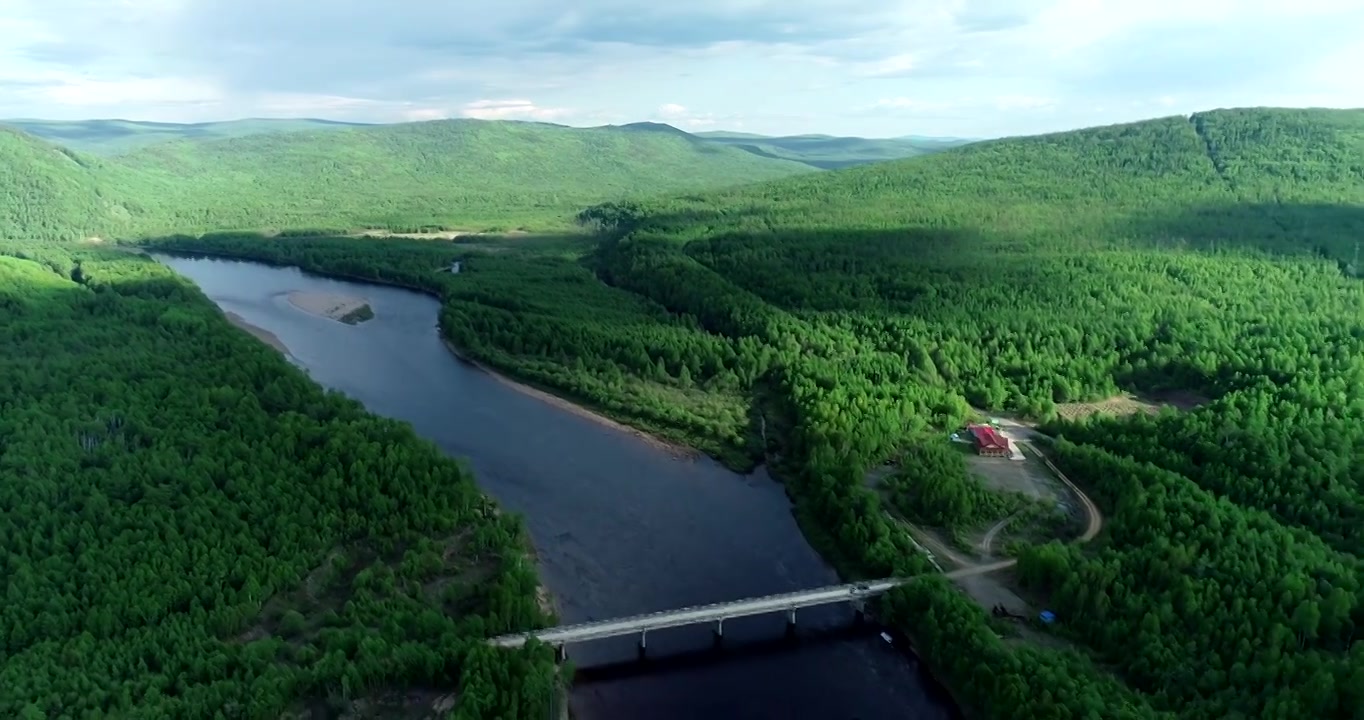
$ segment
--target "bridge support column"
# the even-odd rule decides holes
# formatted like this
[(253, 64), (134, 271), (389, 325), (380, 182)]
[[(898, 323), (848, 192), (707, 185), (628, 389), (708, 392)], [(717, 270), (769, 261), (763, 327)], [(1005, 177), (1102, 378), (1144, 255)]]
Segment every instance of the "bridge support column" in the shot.
[(796, 634), (796, 611), (794, 608), (787, 611), (786, 636), (789, 638), (794, 638)]
[(647, 632), (641, 632), (639, 638), (637, 647), (638, 657), (640, 661), (646, 659), (647, 645)]
[(723, 644), (724, 630), (723, 628), (724, 618), (718, 620), (713, 631), (713, 644), (716, 649), (720, 648)]
[(556, 664), (562, 664), (567, 658), (566, 646), (562, 644), (554, 646), (555, 660)]
[(860, 600), (853, 603), (854, 615), (854, 626), (860, 626), (865, 623), (867, 611), (865, 601), (860, 601)]

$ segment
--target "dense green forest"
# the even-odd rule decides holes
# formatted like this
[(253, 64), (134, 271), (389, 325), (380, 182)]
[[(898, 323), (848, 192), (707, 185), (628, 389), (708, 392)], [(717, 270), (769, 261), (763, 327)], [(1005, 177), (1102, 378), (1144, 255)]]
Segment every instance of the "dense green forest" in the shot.
[(394, 689), (456, 694), (453, 718), (543, 717), (559, 684), (551, 652), (542, 646), (516, 652), (494, 651), (480, 641), (490, 634), (549, 623), (536, 602), (537, 581), (520, 520), (502, 514), (480, 493), (469, 473), (402, 424), (369, 415), (355, 402), (321, 389), (277, 354), (233, 329), (195, 286), (142, 255), (83, 247), (0, 242), (0, 379), (0, 576), (6, 579), (0, 610), (0, 717), (29, 719), (58, 717), (273, 718), (301, 709), (346, 710), (354, 702)]
[(49, 143), (16, 130), (0, 127), (0, 237), (53, 240), (142, 236), (230, 229), (275, 230), (308, 227), (413, 231), (437, 228), (460, 230), (572, 227), (573, 214), (586, 205), (608, 199), (704, 189), (813, 172), (815, 168), (793, 161), (761, 157), (677, 132), (609, 128), (581, 129), (543, 124), (455, 120), (395, 125), (255, 134), (214, 140), (192, 139), (155, 144), (113, 157), (95, 157)]
[[(444, 297), (444, 332), (473, 356), (639, 423), (689, 438), (738, 467), (766, 459), (786, 484), (810, 539), (848, 575), (875, 576), (924, 571), (924, 562), (866, 482), (866, 473), (933, 428), (955, 427), (977, 408), (1029, 415), (1058, 439), (1048, 452), (1102, 507), (1111, 527), (1083, 549), (1058, 542), (1024, 549), (1018, 577), (1061, 618), (1053, 631), (1072, 651), (1001, 636), (997, 622), (944, 582), (922, 583), (892, 593), (885, 611), (917, 640), (926, 659), (986, 718), (1364, 718), (1364, 605), (1358, 540), (1350, 531), (1364, 500), (1364, 287), (1356, 278), (1355, 245), (1364, 227), (1364, 112), (1254, 109), (1214, 112), (1062, 134), (978, 143), (926, 157), (666, 200), (595, 205), (579, 218), (603, 234), (601, 242), (402, 244), (302, 238), (182, 237), (173, 245), (235, 254), (423, 287)], [(1123, 392), (1179, 391), (1211, 401), (1194, 410), (1118, 420), (1062, 421), (1057, 406)], [(457, 256), (468, 264), (458, 276), (434, 272)], [(939, 512), (970, 513), (948, 492)]]

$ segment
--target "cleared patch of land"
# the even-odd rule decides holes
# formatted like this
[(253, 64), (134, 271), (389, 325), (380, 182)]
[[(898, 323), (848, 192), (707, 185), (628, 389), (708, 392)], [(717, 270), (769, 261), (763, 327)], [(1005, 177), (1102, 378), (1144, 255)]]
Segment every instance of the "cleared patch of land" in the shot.
[(1097, 414), (1102, 414), (1121, 417), (1138, 413), (1157, 414), (1164, 406), (1186, 411), (1207, 403), (1208, 399), (1191, 392), (1175, 390), (1141, 396), (1125, 394), (1093, 402), (1057, 404), (1057, 413), (1066, 420), (1077, 420)]
[(295, 291), (288, 294), (289, 301), (296, 307), (308, 313), (350, 324), (356, 324), (372, 318), (373, 312), (365, 298), (334, 293), (309, 292)]
[(282, 353), (288, 353), (288, 348), (276, 335), (247, 321), (239, 315), (229, 311), (224, 314), (232, 324), (248, 333)]
[(351, 235), (352, 237), (373, 238), (392, 238), (434, 240), (453, 240), (464, 236), (477, 235), (485, 235), (483, 231), (465, 230), (441, 230), (418, 232), (397, 232), (379, 229), (369, 229)]
[(1034, 455), (1027, 455), (1025, 460), (1014, 460), (1010, 458), (986, 457), (973, 454), (968, 458), (968, 465), (972, 474), (980, 478), (990, 490), (1020, 493), (1030, 498), (1057, 505), (1069, 513), (1074, 504), (1060, 481)]

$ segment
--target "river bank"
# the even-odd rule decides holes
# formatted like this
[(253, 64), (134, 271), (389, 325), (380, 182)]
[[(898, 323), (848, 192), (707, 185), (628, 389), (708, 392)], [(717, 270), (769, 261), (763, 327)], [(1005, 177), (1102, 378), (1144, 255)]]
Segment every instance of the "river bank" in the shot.
[(704, 457), (704, 453), (685, 445), (667, 440), (611, 418), (601, 413), (561, 396), (518, 380), (463, 353), (444, 333), (442, 328), (442, 341), (446, 348), (456, 359), (487, 374), (503, 384), (521, 393), (605, 427), (634, 436), (643, 442), (666, 452), (680, 460), (696, 460)]
[(289, 351), (287, 347), (276, 335), (247, 321), (235, 312), (227, 311), (224, 314), (230, 323), (278, 351), (287, 355)]

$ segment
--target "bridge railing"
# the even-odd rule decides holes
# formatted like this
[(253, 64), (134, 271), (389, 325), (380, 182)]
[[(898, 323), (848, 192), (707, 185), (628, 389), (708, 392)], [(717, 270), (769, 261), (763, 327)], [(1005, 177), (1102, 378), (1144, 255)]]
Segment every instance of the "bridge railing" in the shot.
[[(582, 636), (595, 637), (594, 630), (611, 629), (611, 635), (626, 635), (647, 630), (696, 624), (713, 620), (762, 614), (857, 600), (883, 593), (910, 580), (910, 578), (889, 578), (877, 581), (852, 583), (744, 599), (706, 604), (604, 620), (599, 620), (526, 632), (509, 634), (491, 638), (489, 642), (496, 645), (518, 645), (530, 638), (543, 635), (554, 636)], [(677, 619), (676, 623), (668, 623), (668, 619)]]

